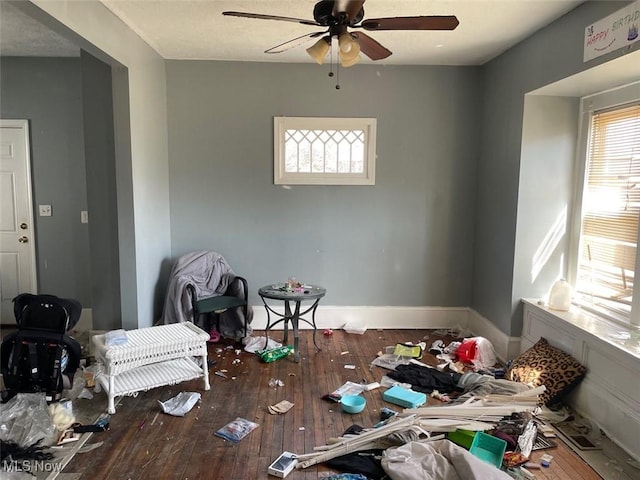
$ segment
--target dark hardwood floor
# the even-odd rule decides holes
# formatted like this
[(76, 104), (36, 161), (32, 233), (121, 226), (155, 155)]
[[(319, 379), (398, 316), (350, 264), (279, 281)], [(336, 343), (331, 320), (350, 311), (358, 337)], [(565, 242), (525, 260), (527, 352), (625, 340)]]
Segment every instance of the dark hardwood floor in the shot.
[[(341, 435), (353, 423), (369, 428), (379, 420), (379, 412), (382, 407), (401, 409), (382, 400), (382, 389), (364, 392), (368, 404), (362, 414), (351, 415), (341, 412), (339, 405), (321, 399), (322, 395), (329, 393), (348, 381), (369, 383), (380, 380), (386, 371), (379, 367), (369, 367), (377, 352), (386, 346), (408, 341), (418, 342), (430, 333), (426, 330), (368, 330), (362, 336), (338, 331), (326, 338), (319, 330), (316, 338), (322, 350), (317, 353), (313, 347), (311, 331), (301, 331), (300, 342), (301, 362), (296, 364), (292, 359), (284, 359), (268, 364), (262, 363), (255, 355), (244, 352), (237, 344), (211, 344), (208, 357), (216, 363), (210, 367), (211, 391), (202, 391), (202, 380), (197, 380), (143, 392), (135, 397), (124, 397), (111, 419), (109, 431), (94, 434), (87, 443), (104, 442), (101, 447), (84, 454), (77, 454), (64, 469), (65, 474), (77, 473), (81, 479), (200, 479), (245, 480), (267, 478), (267, 467), (281, 452), (309, 453), (315, 446), (325, 444), (329, 438)], [(597, 479), (602, 478), (560, 441), (560, 446), (548, 452), (554, 457), (550, 468), (536, 471), (536, 478), (544, 480)], [(162, 414), (157, 400), (165, 401), (183, 391), (193, 391), (202, 393), (201, 402), (183, 418)], [(217, 429), (238, 417), (257, 422), (260, 426), (236, 445), (214, 435)], [(292, 480), (321, 478), (333, 472), (324, 465), (294, 471), (287, 478)], [(271, 415), (266, 408), (285, 399), (295, 403), (294, 407), (283, 415)], [(281, 380), (285, 386), (269, 387), (269, 379)], [(542, 452), (533, 452), (532, 460), (537, 460)], [(276, 339), (281, 340), (281, 332), (273, 332)], [(227, 378), (214, 374), (223, 370)], [(355, 369), (347, 369), (344, 365), (355, 365)], [(255, 337), (263, 332), (254, 332)]]

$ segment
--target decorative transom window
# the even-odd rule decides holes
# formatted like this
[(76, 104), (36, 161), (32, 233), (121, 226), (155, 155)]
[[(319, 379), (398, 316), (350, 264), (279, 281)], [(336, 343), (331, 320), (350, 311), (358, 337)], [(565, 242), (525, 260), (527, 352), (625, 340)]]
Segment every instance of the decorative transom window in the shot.
[(361, 185), (375, 185), (375, 158), (376, 118), (322, 118), (300, 117), (274, 117), (274, 184)]

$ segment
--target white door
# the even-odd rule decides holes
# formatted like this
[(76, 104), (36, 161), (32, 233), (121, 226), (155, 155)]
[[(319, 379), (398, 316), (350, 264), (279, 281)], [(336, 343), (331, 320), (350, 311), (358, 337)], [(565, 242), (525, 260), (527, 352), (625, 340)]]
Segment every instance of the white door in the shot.
[(0, 319), (2, 324), (12, 324), (14, 320), (12, 299), (19, 293), (37, 293), (35, 253), (35, 242), (31, 187), (28, 123), (24, 120), (0, 120), (0, 288), (1, 310)]

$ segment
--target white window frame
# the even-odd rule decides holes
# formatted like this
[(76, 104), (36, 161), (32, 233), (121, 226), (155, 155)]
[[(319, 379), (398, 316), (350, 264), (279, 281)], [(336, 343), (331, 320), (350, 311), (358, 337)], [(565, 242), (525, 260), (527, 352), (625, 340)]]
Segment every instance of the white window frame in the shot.
[[(577, 285), (579, 258), (580, 253), (579, 248), (581, 235), (583, 194), (587, 183), (587, 160), (593, 116), (595, 112), (623, 107), (630, 104), (640, 102), (640, 82), (625, 87), (581, 98), (579, 134), (577, 157), (576, 185), (575, 189), (571, 221), (569, 263), (568, 279), (573, 285)], [(582, 308), (592, 313), (618, 323), (629, 326), (640, 326), (640, 279), (634, 284), (632, 305), (629, 317), (613, 313), (597, 307), (593, 307), (589, 301), (579, 295), (574, 295), (573, 301)], [(640, 238), (638, 242), (639, 247), (636, 253), (636, 275), (640, 275)]]
[[(375, 185), (376, 133), (376, 126), (377, 122), (375, 118), (346, 118), (314, 117), (274, 117), (274, 184), (283, 185)], [(296, 172), (285, 172), (285, 137), (287, 130), (324, 130), (328, 131), (339, 130), (364, 131), (364, 164), (362, 173)]]

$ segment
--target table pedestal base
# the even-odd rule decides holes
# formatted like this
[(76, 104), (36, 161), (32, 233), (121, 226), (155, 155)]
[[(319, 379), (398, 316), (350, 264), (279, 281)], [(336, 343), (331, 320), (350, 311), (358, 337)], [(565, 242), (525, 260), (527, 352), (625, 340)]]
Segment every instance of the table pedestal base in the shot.
[[(291, 322), (294, 338), (294, 361), (299, 363), (299, 321), (304, 321), (313, 328), (313, 341), (315, 348), (319, 351), (320, 349), (316, 342), (316, 333), (317, 329), (315, 321), (315, 313), (319, 303), (319, 298), (315, 299), (314, 303), (307, 309), (301, 312), (301, 301), (296, 299), (294, 310), (291, 309), (291, 301), (287, 300), (284, 301), (284, 316), (267, 304), (266, 300), (262, 298), (264, 304), (267, 312), (267, 326), (265, 332), (265, 350), (268, 343), (268, 334), (270, 329), (284, 321), (284, 327), (283, 344), (287, 344), (288, 340), (288, 324)], [(311, 311), (311, 320), (302, 317)], [(278, 319), (271, 323), (271, 312)]]

